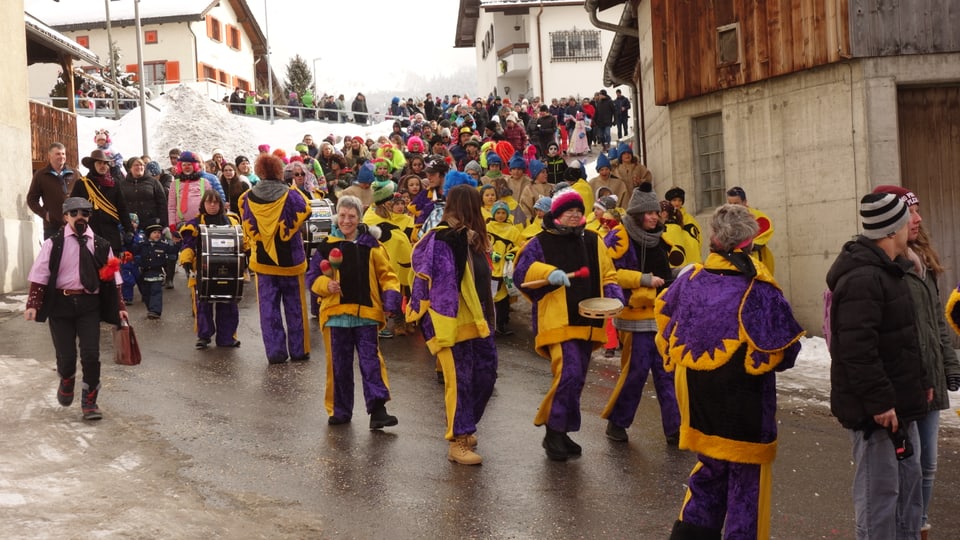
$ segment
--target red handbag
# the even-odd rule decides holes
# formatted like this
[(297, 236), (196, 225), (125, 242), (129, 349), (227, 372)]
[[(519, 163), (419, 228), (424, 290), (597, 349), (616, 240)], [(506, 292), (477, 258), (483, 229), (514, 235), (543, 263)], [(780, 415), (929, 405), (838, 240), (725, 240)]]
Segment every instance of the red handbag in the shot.
[(115, 329), (114, 336), (115, 362), (122, 365), (139, 365), (141, 362), (141, 354), (137, 338), (134, 330), (127, 320), (122, 320), (120, 326)]

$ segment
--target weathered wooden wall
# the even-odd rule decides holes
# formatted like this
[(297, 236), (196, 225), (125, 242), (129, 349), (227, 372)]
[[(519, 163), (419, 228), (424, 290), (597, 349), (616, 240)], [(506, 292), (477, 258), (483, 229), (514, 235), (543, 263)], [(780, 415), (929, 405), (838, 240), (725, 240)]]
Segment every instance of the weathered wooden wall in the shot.
[[(927, 230), (946, 270), (939, 280), (941, 300), (945, 303), (949, 295), (960, 279), (960, 168), (960, 86), (918, 88), (898, 88), (898, 123), (902, 184), (917, 194), (924, 226)], [(956, 346), (959, 342), (951, 331)]]
[(67, 153), (67, 165), (75, 169), (79, 163), (77, 134), (76, 115), (67, 111), (31, 101), (30, 106), (31, 146), (31, 156), (34, 172), (47, 163), (47, 156), (49, 145), (54, 142), (60, 142), (65, 145)]
[(850, 5), (850, 38), (853, 55), (859, 57), (902, 55), (960, 51), (960, 0), (848, 0)]
[[(661, 105), (727, 88), (743, 85), (838, 61), (850, 55), (848, 0), (651, 0), (656, 104)], [(737, 64), (718, 66), (717, 42), (717, 27), (739, 22), (742, 56)]]

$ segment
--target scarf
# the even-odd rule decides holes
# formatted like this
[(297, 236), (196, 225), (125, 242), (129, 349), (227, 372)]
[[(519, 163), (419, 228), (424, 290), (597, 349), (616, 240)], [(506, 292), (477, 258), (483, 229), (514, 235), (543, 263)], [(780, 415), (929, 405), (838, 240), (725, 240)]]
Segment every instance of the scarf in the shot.
[(657, 228), (652, 231), (647, 231), (637, 224), (632, 216), (628, 215), (622, 222), (623, 225), (631, 239), (643, 248), (650, 248), (655, 246), (659, 243), (664, 230), (664, 226), (658, 224)]

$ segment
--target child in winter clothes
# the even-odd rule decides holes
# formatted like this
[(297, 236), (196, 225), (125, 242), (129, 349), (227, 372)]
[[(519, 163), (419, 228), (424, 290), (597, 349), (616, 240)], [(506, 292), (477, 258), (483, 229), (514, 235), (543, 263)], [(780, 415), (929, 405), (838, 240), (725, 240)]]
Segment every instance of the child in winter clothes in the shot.
[(508, 328), (511, 298), (508, 293), (504, 278), (511, 277), (504, 274), (508, 262), (512, 263), (515, 256), (524, 242), (519, 230), (509, 220), (510, 214), (508, 206), (505, 202), (499, 201), (494, 204), (492, 209), (493, 219), (487, 223), (487, 232), (491, 242), (492, 278), (498, 285), (494, 298), (496, 318), (496, 335), (509, 336), (514, 332)]
[(147, 305), (149, 319), (159, 319), (162, 314), (162, 299), (165, 277), (165, 270), (168, 258), (177, 254), (179, 249), (163, 240), (163, 228), (158, 220), (146, 226), (147, 240), (140, 245), (138, 260), (140, 272), (138, 283), (141, 294)]
[(134, 256), (138, 251), (139, 247), (144, 241), (144, 234), (139, 229), (139, 219), (137, 214), (131, 213), (130, 217), (133, 228), (133, 234), (124, 245), (124, 251), (121, 256), (121, 275), (123, 282), (121, 288), (121, 292), (125, 303), (129, 305), (133, 302), (134, 292), (134, 286), (137, 284), (139, 276), (139, 268)]

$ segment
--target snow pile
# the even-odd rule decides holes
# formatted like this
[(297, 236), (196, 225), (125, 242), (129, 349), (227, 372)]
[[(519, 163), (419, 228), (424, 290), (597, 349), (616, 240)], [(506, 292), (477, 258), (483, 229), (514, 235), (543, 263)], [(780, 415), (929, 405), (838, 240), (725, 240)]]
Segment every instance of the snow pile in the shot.
[(164, 156), (172, 147), (199, 152), (206, 159), (210, 158), (214, 149), (223, 150), (224, 156), (231, 159), (238, 155), (256, 155), (256, 145), (250, 144), (253, 138), (245, 125), (240, 122), (237, 116), (230, 113), (224, 104), (215, 103), (188, 87), (180, 85), (160, 98), (162, 113), (156, 124), (151, 127), (150, 147), (152, 156)]

